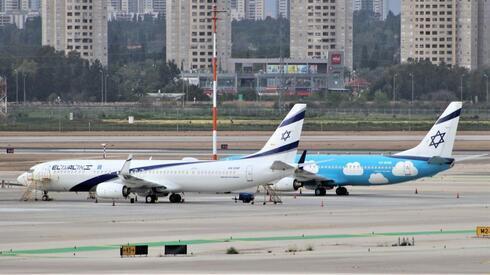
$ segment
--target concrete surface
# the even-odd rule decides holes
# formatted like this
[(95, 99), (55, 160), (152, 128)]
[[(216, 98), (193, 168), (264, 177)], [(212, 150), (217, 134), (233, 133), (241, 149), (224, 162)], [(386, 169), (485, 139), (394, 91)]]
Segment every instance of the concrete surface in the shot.
[[(86, 198), (87, 194), (52, 193), (53, 201), (47, 202), (38, 201), (20, 202), (21, 188), (0, 189), (0, 249), (5, 255), (0, 257), (0, 274), (25, 273), (291, 273), (487, 273), (490, 269), (490, 239), (475, 238), (475, 226), (490, 225), (490, 164), (486, 161), (459, 165), (440, 176), (399, 185), (367, 188), (350, 188), (351, 196), (338, 198), (330, 192), (327, 197), (315, 197), (307, 190), (300, 196), (297, 192), (283, 195), (284, 204), (262, 204), (264, 196), (258, 196), (255, 205), (236, 203), (232, 200), (234, 194), (186, 194), (185, 204), (170, 204), (164, 197), (159, 204), (131, 203), (126, 201), (94, 203)], [(149, 257), (120, 258), (118, 246), (128, 243), (149, 243), (150, 253)], [(189, 244), (189, 256), (161, 257), (163, 243), (179, 241)], [(400, 238), (411, 239), (415, 238), (415, 246), (406, 247), (394, 246)], [(239, 255), (226, 255), (225, 250), (232, 246), (239, 250)]]

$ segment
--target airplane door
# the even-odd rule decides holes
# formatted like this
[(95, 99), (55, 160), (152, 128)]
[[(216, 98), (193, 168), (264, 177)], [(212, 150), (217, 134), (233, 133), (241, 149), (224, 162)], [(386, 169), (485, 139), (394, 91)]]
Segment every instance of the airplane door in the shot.
[(248, 166), (246, 170), (246, 178), (248, 182), (252, 182), (253, 180), (253, 168), (252, 166)]

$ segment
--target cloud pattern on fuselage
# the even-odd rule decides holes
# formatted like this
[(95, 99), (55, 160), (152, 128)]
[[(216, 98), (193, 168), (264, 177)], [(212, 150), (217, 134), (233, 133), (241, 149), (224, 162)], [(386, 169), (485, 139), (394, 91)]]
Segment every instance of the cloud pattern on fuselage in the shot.
[(343, 171), (344, 175), (351, 176), (359, 176), (363, 175), (364, 171), (364, 170), (360, 163), (358, 162), (354, 162), (350, 163), (346, 163), (343, 169)]
[(392, 170), (392, 174), (395, 176), (414, 176), (418, 175), (418, 171), (416, 167), (414, 166), (413, 162), (409, 161), (400, 161), (394, 166)]
[(389, 180), (381, 173), (374, 173), (370, 175), (369, 180), (368, 178), (369, 183), (374, 184), (385, 184), (389, 182)]

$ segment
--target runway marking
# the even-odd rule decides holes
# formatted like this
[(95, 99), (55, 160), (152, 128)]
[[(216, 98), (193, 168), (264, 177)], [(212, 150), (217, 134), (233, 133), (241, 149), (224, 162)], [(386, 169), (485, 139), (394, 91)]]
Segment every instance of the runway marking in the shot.
[[(217, 243), (238, 242), (279, 241), (300, 240), (323, 239), (363, 238), (381, 236), (396, 236), (405, 237), (408, 235), (436, 235), (459, 234), (474, 234), (476, 230), (473, 229), (469, 230), (449, 230), (427, 231), (399, 232), (366, 233), (356, 234), (336, 234), (314, 235), (271, 236), (269, 237), (244, 237), (220, 239), (201, 239), (187, 240), (165, 241), (138, 243), (132, 243), (135, 245), (147, 245), (151, 247), (180, 244), (195, 245)], [(73, 247), (20, 250), (0, 251), (0, 256), (17, 256), (28, 255), (51, 254), (69, 253), (88, 252), (108, 250), (115, 250), (120, 248), (120, 244), (115, 244), (113, 245), (83, 246)]]

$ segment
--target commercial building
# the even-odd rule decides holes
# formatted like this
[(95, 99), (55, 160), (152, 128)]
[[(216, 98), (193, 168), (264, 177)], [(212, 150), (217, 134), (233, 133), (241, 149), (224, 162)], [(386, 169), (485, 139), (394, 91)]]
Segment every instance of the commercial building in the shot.
[(490, 2), (483, 0), (456, 1), (452, 0), (431, 0), (422, 2), (418, 0), (402, 0), (401, 30), (401, 62), (428, 60), (434, 63), (444, 63), (474, 69), (490, 65), (489, 48), (489, 36), (490, 32), (489, 23)]
[(66, 55), (70, 52), (76, 52), (80, 54), (80, 57), (92, 61), (99, 60), (103, 66), (107, 66), (108, 61), (107, 52), (107, 1), (96, 1), (60, 0), (42, 0), (42, 45), (46, 45), (54, 47), (58, 51), (64, 51)]
[[(167, 5), (166, 28), (166, 58), (168, 62), (174, 62), (183, 72), (210, 72), (211, 68), (213, 52), (213, 32), (211, 14), (214, 5), (216, 4), (218, 10), (229, 10), (229, 0), (168, 0)], [(228, 71), (228, 63), (231, 56), (231, 21), (229, 13), (219, 13), (219, 19), (217, 25), (217, 35), (218, 71)]]
[(290, 25), (290, 57), (295, 59), (312, 58), (326, 59), (328, 55), (329, 51), (343, 51), (344, 65), (352, 70), (353, 59), (353, 47), (352, 43), (353, 39), (353, 23), (352, 0), (329, 0), (291, 0), (290, 15), (291, 24)]
[[(233, 58), (229, 60), (229, 71), (225, 73), (220, 73), (218, 77), (218, 92), (222, 94), (231, 93), (239, 93), (240, 91), (253, 89), (258, 95), (273, 96), (280, 94), (307, 96), (315, 92), (338, 91), (345, 91), (344, 86), (344, 71), (345, 69), (340, 52), (331, 52), (329, 59), (301, 59), (257, 58)], [(183, 78), (203, 88), (205, 93), (211, 94), (212, 90), (212, 73), (184, 73)]]

